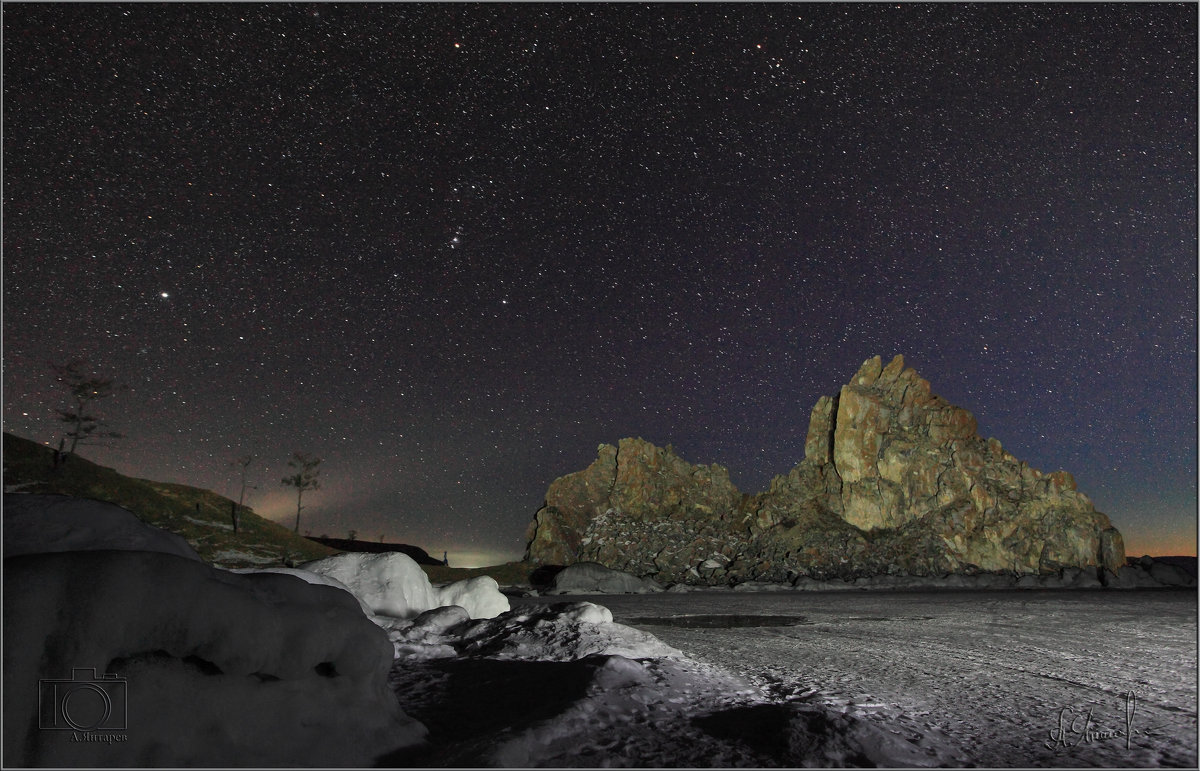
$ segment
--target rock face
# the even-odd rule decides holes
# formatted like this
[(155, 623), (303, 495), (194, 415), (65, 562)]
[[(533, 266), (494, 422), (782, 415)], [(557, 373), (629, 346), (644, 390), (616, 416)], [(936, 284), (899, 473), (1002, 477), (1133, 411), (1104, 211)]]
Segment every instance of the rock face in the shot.
[(528, 559), (545, 564), (566, 564), (585, 559), (666, 582), (713, 583), (744, 580), (790, 581), (800, 576), (917, 575), (995, 571), (1044, 575), (1068, 568), (1104, 568), (1115, 573), (1125, 562), (1121, 535), (1062, 470), (1045, 475), (1004, 451), (998, 440), (980, 438), (973, 415), (932, 393), (928, 384), (898, 356), (885, 366), (878, 356), (867, 361), (835, 397), (822, 396), (812, 410), (802, 462), (756, 497), (738, 493), (721, 466), (694, 466), (641, 440), (623, 439), (617, 448), (602, 444), (597, 461), (585, 471), (555, 480), (528, 533)]
[(690, 574), (697, 580), (727, 566), (743, 548), (746, 532), (741, 509), (745, 498), (730, 481), (727, 470), (718, 465), (696, 466), (678, 457), (671, 448), (660, 448), (641, 439), (622, 439), (616, 447), (606, 444), (599, 446), (597, 459), (587, 469), (555, 480), (550, 486), (544, 503), (527, 531), (527, 559), (542, 564), (570, 565), (580, 561), (593, 562), (638, 576), (664, 576), (677, 581)]

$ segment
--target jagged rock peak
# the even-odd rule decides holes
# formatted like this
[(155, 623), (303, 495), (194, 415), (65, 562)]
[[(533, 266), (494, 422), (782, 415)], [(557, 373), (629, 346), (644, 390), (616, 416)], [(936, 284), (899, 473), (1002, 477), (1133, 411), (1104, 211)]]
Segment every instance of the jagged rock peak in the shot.
[(1045, 475), (1004, 450), (996, 439), (981, 439), (974, 415), (932, 393), (929, 384), (898, 355), (885, 365), (879, 356), (867, 360), (836, 395), (821, 397), (811, 411), (803, 461), (787, 474), (776, 478), (767, 492), (748, 497), (736, 490), (722, 466), (697, 466), (641, 438), (600, 445), (596, 459), (587, 469), (555, 479), (527, 532), (527, 559), (540, 564), (570, 564), (584, 560), (664, 582), (725, 583), (746, 580), (782, 581), (804, 576), (896, 574), (927, 575), (980, 570), (1046, 574), (1067, 568), (1105, 568), (1115, 573), (1125, 562), (1122, 536), (1077, 488), (1074, 478), (1064, 470)]
[(813, 409), (804, 462), (816, 468), (815, 477), (827, 481), (817, 495), (822, 505), (863, 531), (892, 530), (918, 522), (946, 543), (945, 563), (951, 568), (968, 564), (987, 569), (1044, 570), (1059, 565), (1105, 565), (1115, 571), (1119, 566), (1115, 539), (1119, 537), (1105, 516), (1095, 511), (1090, 500), (1076, 489), (1074, 478), (1067, 472), (1041, 473), (1004, 451), (996, 439), (984, 440), (978, 435), (975, 416), (932, 393), (929, 384), (897, 355), (886, 367), (878, 356), (867, 359), (837, 397), (822, 397)]

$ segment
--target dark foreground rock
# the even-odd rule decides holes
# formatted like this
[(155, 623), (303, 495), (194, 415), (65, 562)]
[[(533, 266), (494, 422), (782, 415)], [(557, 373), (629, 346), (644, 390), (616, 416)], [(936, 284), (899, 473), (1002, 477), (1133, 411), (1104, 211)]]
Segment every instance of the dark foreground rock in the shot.
[(696, 466), (641, 439), (623, 439), (616, 447), (601, 444), (596, 461), (585, 470), (555, 480), (527, 532), (527, 559), (538, 564), (569, 564), (587, 560), (665, 583), (715, 584), (879, 575), (930, 576), (1000, 571), (1015, 575), (1055, 575), (1069, 567), (1088, 572), (1099, 585), (1126, 564), (1122, 536), (1063, 471), (1044, 474), (1006, 452), (998, 441), (979, 436), (974, 416), (931, 392), (929, 384), (897, 356), (885, 367), (878, 356), (867, 361), (836, 396), (821, 397), (811, 412), (804, 460), (785, 475), (776, 478), (766, 492), (751, 496), (737, 491), (722, 466)]
[[(288, 574), (232, 574), (175, 552), (179, 544), (129, 516), (128, 521), (96, 502), (51, 506), (52, 522), (86, 515), (90, 505), (101, 519), (118, 519), (116, 532), (93, 550), (70, 533), (41, 542), (18, 527), (36, 501), (29, 498), (22, 519), (12, 521), (25, 553), (4, 558), (3, 752), (8, 766), (131, 767), (369, 766), (388, 753), (422, 742), (427, 731), (401, 711), (386, 681), (394, 650), (385, 632), (366, 617), (352, 594), (330, 586), (312, 585)], [(65, 544), (85, 550), (62, 550)]]

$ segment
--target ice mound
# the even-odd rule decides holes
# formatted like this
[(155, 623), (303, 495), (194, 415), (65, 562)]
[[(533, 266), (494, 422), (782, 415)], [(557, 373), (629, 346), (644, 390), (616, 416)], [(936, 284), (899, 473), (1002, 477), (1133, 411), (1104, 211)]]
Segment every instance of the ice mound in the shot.
[(3, 503), (3, 554), (5, 558), (17, 555), (87, 550), (124, 550), (161, 552), (200, 562), (200, 557), (181, 536), (144, 523), (129, 511), (114, 504), (60, 495), (14, 494), (5, 493)]
[(492, 618), (511, 609), (508, 599), (501, 591), (495, 579), (489, 576), (480, 576), (456, 582), (437, 590), (439, 604), (443, 606), (451, 605), (463, 607), (472, 619)]
[(397, 658), (429, 659), (453, 655), (483, 657), (507, 660), (572, 661), (596, 654), (625, 656), (631, 658), (680, 657), (680, 651), (665, 644), (649, 633), (614, 622), (611, 612), (605, 607), (588, 602), (525, 606), (500, 614), (496, 618), (471, 621), (449, 607), (423, 614), (410, 622), (393, 623), (388, 636), (394, 643)]
[(413, 618), (428, 610), (448, 605), (457, 605), (466, 609), (472, 618), (488, 618), (508, 610), (510, 606), (508, 600), (500, 591), (496, 580), (486, 576), (459, 581), (442, 588), (433, 587), (424, 571), (409, 555), (397, 552), (377, 553), (358, 553), (348, 552), (303, 564), (302, 569), (338, 581), (370, 608), (372, 615), (401, 619)]
[(267, 573), (290, 575), (298, 578), (310, 584), (330, 586), (350, 594), (358, 603), (364, 615), (370, 618), (373, 614), (371, 608), (354, 594), (347, 586), (336, 579), (328, 576), (297, 568), (273, 567), (271, 568), (242, 568), (232, 569), (228, 572), (240, 574)]
[(644, 579), (625, 572), (609, 568), (597, 562), (581, 562), (566, 567), (554, 576), (551, 590), (547, 590), (546, 594), (597, 593), (646, 593), (664, 590), (658, 583), (650, 579)]
[(378, 553), (358, 553), (348, 552), (306, 563), (301, 566), (304, 570), (335, 579), (344, 585), (376, 614), (400, 618), (409, 618), (441, 604), (427, 576), (417, 563), (408, 556), (398, 552)]
[[(141, 551), (80, 551), (10, 557), (4, 560), (4, 751), (7, 764), (49, 766), (368, 766), (387, 753), (422, 742), (427, 730), (402, 712), (386, 680), (394, 653), (385, 633), (369, 621), (346, 592), (275, 574), (238, 575), (170, 554)], [(102, 686), (126, 701), (97, 725), (92, 715), (87, 736), (117, 738), (104, 744), (73, 740), (73, 731), (40, 729), (41, 679), (70, 680), (79, 668), (117, 675)], [(51, 715), (69, 717), (68, 704), (50, 697)]]

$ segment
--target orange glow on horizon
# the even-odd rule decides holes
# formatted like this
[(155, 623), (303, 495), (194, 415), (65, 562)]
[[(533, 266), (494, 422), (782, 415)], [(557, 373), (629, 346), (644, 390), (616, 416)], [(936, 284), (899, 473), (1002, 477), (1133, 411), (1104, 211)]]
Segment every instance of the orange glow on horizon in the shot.
[(1127, 557), (1139, 557), (1146, 554), (1153, 556), (1197, 556), (1197, 548), (1196, 535), (1194, 530), (1190, 537), (1180, 533), (1149, 533), (1145, 534), (1121, 533), (1125, 539), (1125, 549)]

